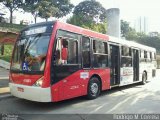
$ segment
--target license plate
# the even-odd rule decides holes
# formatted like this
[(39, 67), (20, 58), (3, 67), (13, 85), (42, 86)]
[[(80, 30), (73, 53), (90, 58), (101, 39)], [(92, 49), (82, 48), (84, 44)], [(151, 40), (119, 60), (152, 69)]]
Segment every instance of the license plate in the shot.
[(24, 89), (20, 87), (17, 87), (17, 90), (20, 92), (24, 92)]

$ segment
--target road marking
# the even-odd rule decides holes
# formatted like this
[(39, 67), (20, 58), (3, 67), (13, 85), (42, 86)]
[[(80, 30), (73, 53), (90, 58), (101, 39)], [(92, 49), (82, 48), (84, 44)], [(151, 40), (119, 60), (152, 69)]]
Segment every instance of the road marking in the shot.
[(89, 113), (91, 114), (96, 113), (97, 112), (108, 104), (109, 103), (105, 103), (101, 105), (94, 110)]
[(120, 106), (124, 106), (124, 104), (125, 104), (131, 99), (133, 99), (132, 96), (130, 96), (124, 100), (123, 101), (118, 103), (114, 105), (114, 107), (110, 109), (110, 110), (106, 112), (107, 114), (110, 113), (114, 112), (116, 109), (122, 107)]
[(10, 92), (10, 91), (9, 87), (2, 87), (4, 88), (0, 88), (0, 94)]
[(0, 80), (4, 80), (9, 79), (9, 77), (0, 77)]

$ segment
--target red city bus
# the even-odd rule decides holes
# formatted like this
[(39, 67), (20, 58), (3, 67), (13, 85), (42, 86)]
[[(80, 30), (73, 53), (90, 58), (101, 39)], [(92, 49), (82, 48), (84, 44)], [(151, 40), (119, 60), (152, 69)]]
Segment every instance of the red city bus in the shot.
[(56, 21), (52, 22), (48, 22), (31, 25), (27, 27), (21, 31), (15, 45), (13, 52), (10, 71), (10, 84), (9, 82), (10, 90), (12, 95), (17, 97), (33, 101), (46, 102), (55, 102), (80, 96), (86, 95), (90, 99), (94, 99), (98, 97), (101, 91), (109, 89), (116, 86), (121, 86), (135, 83), (140, 82), (145, 83), (147, 79), (149, 79), (155, 75), (156, 65), (156, 57), (155, 59), (156, 50), (153, 48), (138, 44), (139, 43), (129, 42), (115, 38), (89, 30), (65, 23)]

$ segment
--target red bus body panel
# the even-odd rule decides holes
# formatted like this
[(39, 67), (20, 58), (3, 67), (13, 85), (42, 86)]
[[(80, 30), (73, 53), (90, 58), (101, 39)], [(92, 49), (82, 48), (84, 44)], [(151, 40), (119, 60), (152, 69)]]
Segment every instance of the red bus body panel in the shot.
[(13, 73), (11, 73), (10, 76), (10, 80), (12, 80), (12, 82), (16, 84), (20, 84), (24, 85), (31, 86), (40, 78), (43, 76), (41, 75), (28, 75)]
[[(92, 70), (80, 70), (76, 72), (62, 80), (55, 84), (51, 87), (52, 95), (52, 101), (58, 101), (72, 98), (84, 95), (88, 94), (87, 93), (88, 83), (90, 79), (93, 75), (97, 75), (101, 78), (102, 86), (102, 90), (105, 90), (110, 89), (110, 69), (94, 69)], [(88, 72), (89, 74), (89, 78), (86, 79), (80, 78), (80, 73), (83, 72)]]

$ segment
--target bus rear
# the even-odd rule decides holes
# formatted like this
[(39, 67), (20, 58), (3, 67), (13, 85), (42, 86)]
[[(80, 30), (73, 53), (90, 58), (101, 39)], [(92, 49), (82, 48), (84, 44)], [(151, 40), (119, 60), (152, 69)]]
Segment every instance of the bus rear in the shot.
[(47, 102), (51, 102), (51, 90), (49, 84), (48, 86), (44, 85), (45, 81), (44, 77), (45, 65), (46, 67), (47, 53), (49, 44), (51, 37), (54, 24), (54, 22), (47, 22), (49, 23), (44, 23), (32, 25), (28, 27), (21, 31), (15, 45), (12, 57), (10, 72), (10, 84), (9, 82), (10, 90), (12, 95), (17, 97), (26, 99), (34, 101)]

